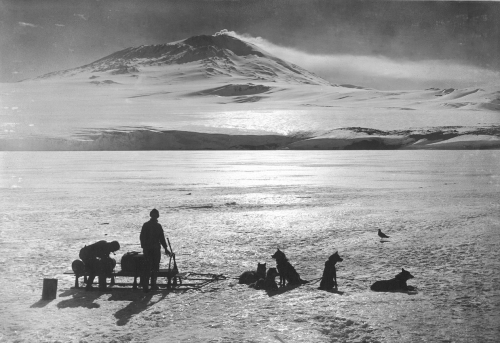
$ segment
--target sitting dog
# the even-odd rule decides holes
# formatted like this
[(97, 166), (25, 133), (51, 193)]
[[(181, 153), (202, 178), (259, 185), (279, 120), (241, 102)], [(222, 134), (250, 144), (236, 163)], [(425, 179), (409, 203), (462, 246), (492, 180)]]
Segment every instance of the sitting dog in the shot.
[(255, 271), (246, 271), (241, 274), (239, 278), (239, 284), (250, 284), (255, 282), (266, 277), (266, 263), (258, 263), (257, 270)]
[(301, 279), (298, 273), (295, 269), (290, 263), (283, 252), (278, 248), (277, 250), (271, 257), (276, 260), (277, 270), (279, 274), (280, 278), (280, 282), (279, 283), (282, 288), (287, 283), (291, 285), (303, 284), (309, 282)]
[(393, 279), (389, 280), (385, 280), (377, 281), (371, 285), (371, 290), (381, 292), (405, 292), (414, 290), (415, 288), (407, 285), (407, 280), (414, 278), (410, 273), (402, 268), (402, 272), (396, 275)]
[(249, 285), (249, 286), (258, 290), (277, 290), (278, 288), (275, 279), (278, 274), (276, 268), (269, 268), (265, 277), (266, 278), (261, 278), (257, 281)]
[(325, 263), (325, 266), (319, 289), (323, 290), (338, 289), (336, 274), (336, 262), (341, 262), (344, 260), (339, 256), (338, 252), (333, 253)]

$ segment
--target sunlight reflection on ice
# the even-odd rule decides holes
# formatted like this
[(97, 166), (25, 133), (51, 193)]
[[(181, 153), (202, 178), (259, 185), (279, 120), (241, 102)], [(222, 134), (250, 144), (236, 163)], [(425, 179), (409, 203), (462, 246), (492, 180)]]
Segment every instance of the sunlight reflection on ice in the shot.
[[(487, 339), (493, 337), (499, 304), (498, 273), (497, 197), (499, 188), (498, 151), (258, 151), (145, 152), (1, 152), (0, 184), (3, 190), (0, 205), (5, 209), (0, 228), (3, 238), (0, 259), (4, 273), (4, 304), (13, 315), (1, 318), (9, 325), (19, 322), (18, 318), (29, 318), (30, 327), (23, 327), (22, 337), (32, 342), (37, 328), (64, 324), (70, 334), (94, 336), (97, 327), (122, 325), (128, 338), (140, 339), (143, 327), (168, 327), (172, 341), (209, 337), (239, 341), (252, 337), (259, 341), (280, 339), (299, 342), (344, 340), (369, 342), (442, 341), (471, 342), (476, 336)], [(182, 271), (223, 273), (231, 278), (198, 292), (168, 294), (168, 299), (146, 307), (141, 300), (118, 301), (115, 296), (89, 297), (86, 301), (76, 290), (69, 290), (74, 280), (63, 272), (78, 255), (80, 246), (101, 239), (118, 239), (122, 247), (117, 258), (127, 251), (139, 251), (138, 233), (152, 206), (160, 208), (160, 220), (177, 254), (177, 262)], [(300, 286), (274, 296), (238, 284), (235, 279), (242, 271), (254, 269), (257, 262), (266, 262), (268, 267), (276, 265), (271, 255), (277, 247), (284, 249), (289, 259), (306, 281), (318, 278), (328, 255), (337, 249), (344, 260), (338, 267), (340, 293), (319, 292), (316, 284)], [(408, 268), (415, 276), (410, 284), (418, 287), (418, 294), (382, 294), (369, 291), (370, 282), (391, 277), (402, 267)], [(25, 311), (40, 298), (34, 286), (41, 278), (56, 273), (67, 296), (46, 306), (46, 311)], [(392, 237), (382, 245), (376, 234), (377, 228), (381, 228)], [(99, 320), (93, 320), (87, 312), (99, 309)], [(73, 321), (76, 315), (87, 322)], [(128, 311), (138, 304), (141, 310)], [(143, 295), (130, 292), (129, 297)], [(10, 189), (22, 183), (22, 188)]]

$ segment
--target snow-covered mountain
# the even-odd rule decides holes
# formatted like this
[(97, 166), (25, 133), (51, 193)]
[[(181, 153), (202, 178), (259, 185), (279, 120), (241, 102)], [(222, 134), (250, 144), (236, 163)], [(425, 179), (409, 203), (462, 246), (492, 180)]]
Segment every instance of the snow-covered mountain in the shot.
[[(273, 82), (280, 81), (302, 84), (329, 85), (329, 82), (296, 65), (289, 63), (267, 53), (256, 46), (227, 34), (218, 34), (216, 35), (202, 35), (167, 44), (153, 45), (145, 45), (138, 47), (124, 49), (84, 66), (68, 70), (50, 73), (42, 76), (37, 79), (50, 79), (58, 76), (67, 77), (83, 74), (91, 74), (95, 77), (105, 74), (116, 75), (121, 75), (125, 74), (134, 75), (147, 72), (155, 67), (176, 66), (184, 66), (188, 64), (194, 64), (192, 73), (197, 73), (201, 76), (208, 78), (219, 76), (236, 77), (252, 80), (269, 81)], [(167, 73), (161, 75), (160, 79), (168, 80), (171, 76)]]
[(299, 67), (270, 54), (256, 46), (228, 34), (197, 36), (167, 44), (143, 46), (121, 50), (84, 66), (52, 73), (18, 83), (0, 84), (1, 109), (0, 124), (0, 150), (127, 150), (150, 149), (471, 149), (500, 147), (500, 85), (492, 85), (463, 89), (446, 88), (409, 91), (381, 91), (348, 84), (335, 85)]

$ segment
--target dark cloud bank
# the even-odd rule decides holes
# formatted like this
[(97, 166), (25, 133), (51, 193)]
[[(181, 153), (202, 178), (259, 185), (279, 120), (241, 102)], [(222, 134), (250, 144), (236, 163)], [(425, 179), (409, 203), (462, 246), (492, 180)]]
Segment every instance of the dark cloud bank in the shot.
[(79, 66), (124, 48), (146, 44), (166, 43), (200, 34), (211, 34), (224, 29), (261, 38), (273, 43), (313, 54), (375, 56), (405, 61), (436, 60), (449, 60), (496, 71), (500, 70), (500, 3), (493, 2), (419, 1), (300, 0), (290, 1), (267, 0), (221, 1), (102, 0), (98, 1), (46, 0), (42, 1), (9, 0), (0, 2), (0, 82), (9, 82), (37, 76), (47, 72)]

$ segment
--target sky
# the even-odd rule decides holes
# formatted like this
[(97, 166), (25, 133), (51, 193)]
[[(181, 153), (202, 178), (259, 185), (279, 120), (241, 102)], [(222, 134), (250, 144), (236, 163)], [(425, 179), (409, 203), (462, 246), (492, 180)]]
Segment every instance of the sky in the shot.
[(500, 2), (466, 1), (303, 0), (0, 0), (0, 82), (13, 82), (54, 71), (78, 67), (125, 48), (146, 45), (167, 43), (202, 34), (212, 34), (224, 30), (258, 45), (265, 50), (283, 59), (296, 64), (336, 84), (351, 84), (382, 89), (418, 88), (427, 87), (467, 87), (497, 80), (500, 73)]

